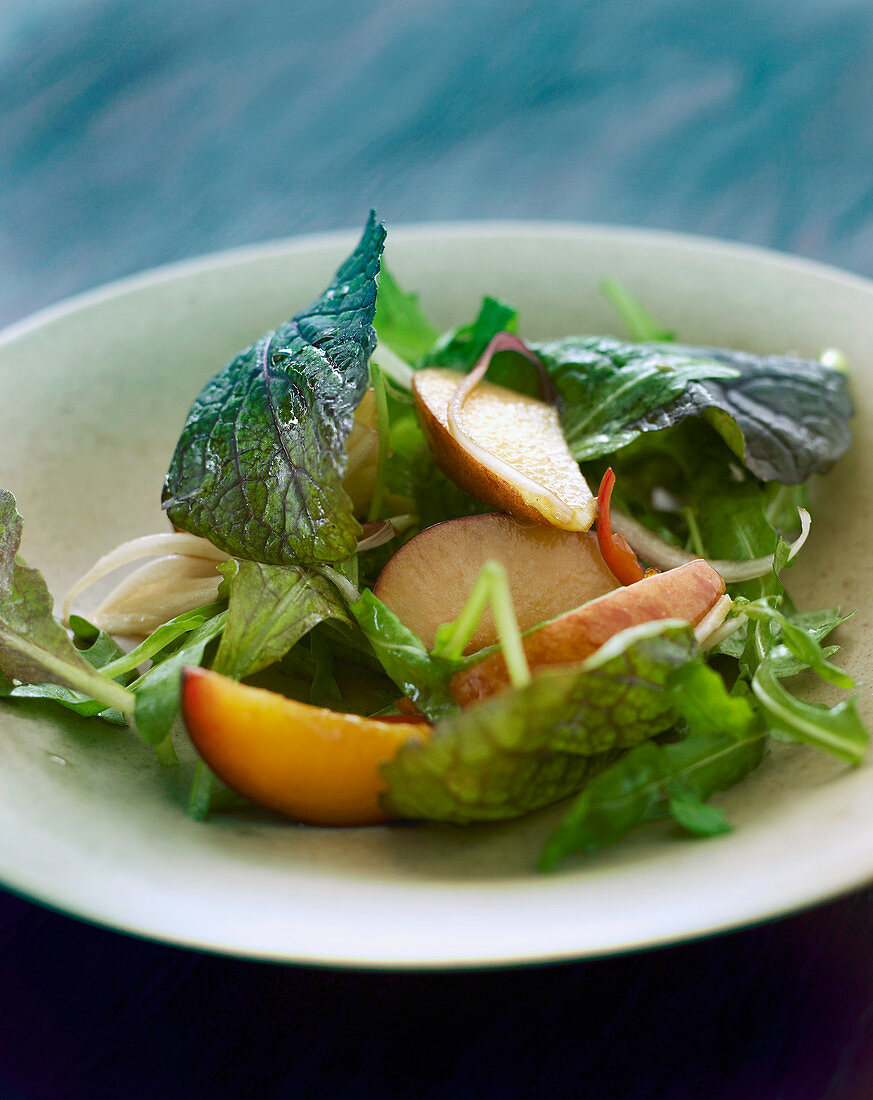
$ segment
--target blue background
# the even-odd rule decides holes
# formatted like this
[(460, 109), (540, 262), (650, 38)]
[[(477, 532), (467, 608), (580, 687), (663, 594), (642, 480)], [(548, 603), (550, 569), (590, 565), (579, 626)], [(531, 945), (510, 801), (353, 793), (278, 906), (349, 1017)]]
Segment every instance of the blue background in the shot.
[[(372, 205), (389, 223), (472, 218), (559, 218), (655, 226), (765, 244), (873, 275), (873, 5), (867, 0), (656, 0), (517, 3), (494, 0), (263, 1), (252, 5), (226, 0), (4, 0), (0, 6), (0, 322), (11, 321), (64, 296), (147, 267), (221, 248), (305, 232), (359, 227)], [(867, 891), (799, 916), (698, 944), (594, 963), (466, 975), (367, 975), (239, 962), (151, 944), (88, 926), (0, 894), (0, 1097), (199, 1096), (568, 1096), (727, 1100), (852, 1100), (873, 1095), (873, 984), (871, 894)]]
[(358, 227), (373, 204), (388, 223), (482, 217), (579, 219), (678, 229), (765, 244), (873, 274), (873, 14), (869, 0), (633, 0), (521, 3), (503, 0), (386, 0), (378, 3), (211, 0), (6, 0), (0, 8), (0, 194), (2, 201), (0, 320), (9, 320), (77, 290), (163, 262), (239, 244), (322, 229)]

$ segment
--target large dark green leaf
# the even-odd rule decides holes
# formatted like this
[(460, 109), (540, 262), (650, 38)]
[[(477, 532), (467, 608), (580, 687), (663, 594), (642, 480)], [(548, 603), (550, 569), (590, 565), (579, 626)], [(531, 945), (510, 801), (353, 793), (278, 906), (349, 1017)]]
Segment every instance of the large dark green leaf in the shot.
[(598, 337), (564, 339), (536, 347), (558, 392), (564, 429), (573, 454), (581, 461), (605, 455), (623, 447), (643, 433), (669, 428), (690, 416), (706, 416), (736, 454), (758, 478), (796, 485), (814, 473), (826, 471), (846, 450), (850, 441), (849, 422), (853, 408), (845, 375), (821, 364), (796, 358), (701, 347), (634, 345)]
[(643, 429), (637, 426), (643, 417), (672, 403), (685, 392), (691, 381), (715, 376), (723, 379), (737, 377), (735, 369), (715, 362), (711, 359), (665, 347), (629, 344), (607, 337), (578, 337), (532, 346), (540, 357), (557, 392), (564, 432), (572, 452), (579, 462), (616, 451), (636, 439)]
[(206, 537), (233, 555), (273, 564), (339, 562), (353, 554), (359, 530), (342, 483), (346, 460), (346, 444), (356, 409), (367, 387), (369, 358), (375, 344), (373, 323), (380, 258), (386, 234), (372, 214), (360, 242), (325, 292), (313, 304), (232, 360), (206, 385), (191, 409), (167, 475), (163, 503), (176, 526)]

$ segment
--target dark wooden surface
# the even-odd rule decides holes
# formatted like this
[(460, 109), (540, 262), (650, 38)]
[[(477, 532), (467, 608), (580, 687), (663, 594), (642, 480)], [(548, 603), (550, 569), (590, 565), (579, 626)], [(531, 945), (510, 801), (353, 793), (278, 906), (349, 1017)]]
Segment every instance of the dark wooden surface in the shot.
[[(371, 204), (391, 223), (469, 217), (563, 218), (674, 228), (768, 245), (873, 274), (873, 5), (865, 0), (649, 0), (526, 4), (499, 0), (381, 0), (377, 3), (197, 0), (4, 0), (0, 14), (0, 320), (11, 321), (59, 298), (145, 267), (219, 248), (302, 232), (358, 225)], [(809, 912), (711, 940), (598, 962), (461, 974), (358, 973), (260, 964), (198, 954), (107, 932), (0, 893), (0, 1097), (145, 1097), (564, 1096), (739, 1100), (851, 1100), (873, 1096), (873, 894), (864, 891)]]

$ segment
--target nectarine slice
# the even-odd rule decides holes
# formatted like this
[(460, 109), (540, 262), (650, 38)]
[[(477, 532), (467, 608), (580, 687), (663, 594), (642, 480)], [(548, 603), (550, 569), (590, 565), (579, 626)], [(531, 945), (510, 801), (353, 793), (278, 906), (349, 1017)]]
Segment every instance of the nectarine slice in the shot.
[[(696, 624), (724, 594), (725, 584), (720, 575), (703, 559), (698, 559), (680, 567), (647, 577), (631, 585), (619, 588), (528, 632), (521, 641), (531, 673), (548, 666), (583, 662), (613, 636), (626, 628), (655, 620), (676, 619)], [(450, 682), (451, 693), (461, 706), (468, 706), (506, 689), (510, 684), (510, 678), (502, 653), (496, 652), (455, 675)]]
[[(385, 565), (374, 587), (374, 593), (431, 649), (439, 626), (458, 617), (485, 562), (494, 558), (505, 566), (517, 620), (522, 631), (613, 590), (617, 583), (602, 559), (594, 532), (570, 532), (544, 526), (522, 524), (507, 514), (485, 514), (445, 521), (422, 531), (398, 550)], [(498, 641), (493, 619), (488, 610), (464, 652), (472, 653)]]
[(413, 391), (422, 425), (433, 458), (446, 475), (476, 498), (527, 521), (573, 531), (587, 531), (596, 517), (596, 501), (565, 441), (556, 408), (551, 404), (449, 369), (427, 368), (414, 372)]
[(297, 702), (272, 692), (245, 685), (214, 672), (194, 667), (185, 669), (182, 690), (182, 714), (192, 741), (209, 768), (226, 784), (259, 805), (304, 823), (328, 826), (372, 825), (389, 819), (378, 798), (385, 787), (378, 768), (393, 757), (406, 740), (428, 738), (430, 726), (409, 719), (387, 721), (339, 713)]

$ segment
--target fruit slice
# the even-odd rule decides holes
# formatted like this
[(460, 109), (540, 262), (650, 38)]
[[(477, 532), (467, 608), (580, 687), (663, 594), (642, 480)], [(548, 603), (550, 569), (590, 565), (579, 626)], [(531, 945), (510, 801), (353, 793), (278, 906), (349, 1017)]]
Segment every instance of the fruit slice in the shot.
[(291, 700), (272, 692), (242, 684), (214, 672), (198, 668), (186, 668), (182, 688), (182, 714), (191, 739), (205, 762), (225, 783), (258, 804), (304, 823), (329, 826), (369, 825), (389, 819), (378, 798), (385, 785), (378, 770), (381, 764), (392, 759), (404, 741), (429, 737), (429, 725), (409, 719), (386, 721), (338, 713)]
[[(614, 635), (626, 628), (650, 621), (673, 618), (696, 624), (724, 594), (725, 585), (719, 574), (702, 558), (684, 565), (646, 578), (628, 586), (619, 588), (531, 631), (523, 639), (523, 647), (531, 673), (545, 666), (582, 662)], [(450, 682), (450, 690), (461, 706), (468, 706), (506, 689), (511, 683), (502, 654), (497, 652), (455, 675)]]
[[(554, 528), (522, 524), (506, 514), (485, 514), (446, 521), (424, 530), (399, 549), (386, 564), (373, 591), (431, 649), (439, 625), (458, 617), (484, 563), (493, 558), (505, 566), (518, 624), (523, 631), (613, 590), (617, 583), (602, 559), (594, 533), (561, 531)], [(487, 611), (465, 652), (472, 653), (498, 641), (492, 615)]]
[(489, 349), (469, 376), (444, 368), (425, 368), (414, 373), (413, 391), (427, 441), (436, 463), (454, 482), (474, 496), (521, 519), (573, 531), (588, 531), (596, 517), (596, 501), (566, 444), (556, 408), (551, 404), (481, 380), (493, 352)]

